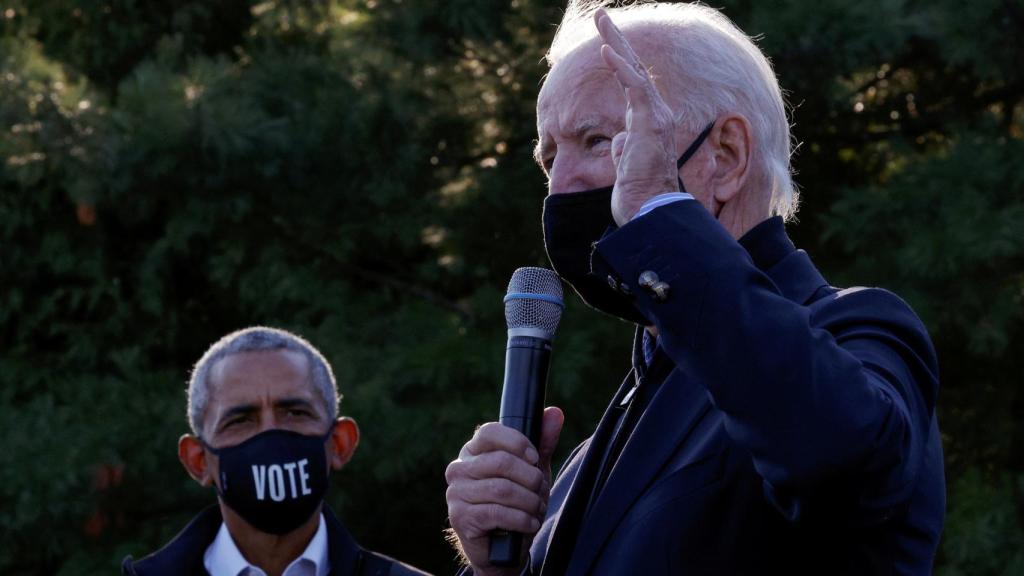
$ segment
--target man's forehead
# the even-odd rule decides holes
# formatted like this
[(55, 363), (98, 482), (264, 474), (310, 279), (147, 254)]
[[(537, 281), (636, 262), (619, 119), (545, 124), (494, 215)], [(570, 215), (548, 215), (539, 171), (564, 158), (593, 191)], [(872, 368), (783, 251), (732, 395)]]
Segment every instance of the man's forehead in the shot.
[(609, 69), (600, 62), (589, 67), (577, 66), (569, 60), (561, 62), (553, 69), (538, 98), (537, 120), (539, 133), (543, 136), (544, 132), (576, 132), (590, 125), (621, 124), (624, 113), (624, 98)]
[(214, 400), (233, 398), (242, 396), (266, 394), (311, 395), (313, 391), (311, 367), (307, 358), (297, 351), (279, 349), (273, 350), (238, 352), (224, 357), (215, 362), (210, 371), (210, 384), (211, 394)]
[[(593, 36), (581, 42), (563, 55), (553, 66), (538, 96), (538, 118), (550, 115), (554, 109), (560, 110), (573, 103), (571, 99), (575, 95), (589, 96), (587, 89), (594, 84), (608, 84), (621, 92), (621, 88), (614, 78), (611, 69), (605, 64), (600, 52), (603, 41), (594, 29)], [(643, 63), (658, 75), (659, 69), (663, 69), (670, 60), (666, 58), (665, 50), (667, 43), (665, 35), (670, 32), (668, 28), (655, 22), (638, 22), (628, 22), (622, 29), (623, 34)], [(661, 82), (656, 80), (661, 89)]]

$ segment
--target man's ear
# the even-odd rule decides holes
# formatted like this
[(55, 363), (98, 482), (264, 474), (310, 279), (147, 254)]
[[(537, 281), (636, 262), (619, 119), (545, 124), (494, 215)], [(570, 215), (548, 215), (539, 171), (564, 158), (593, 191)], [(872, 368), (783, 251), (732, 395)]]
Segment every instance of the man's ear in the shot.
[(352, 457), (359, 442), (359, 429), (355, 420), (349, 417), (339, 417), (334, 424), (328, 445), (328, 453), (331, 469), (340, 470)]
[(178, 451), (178, 456), (180, 461), (191, 477), (204, 487), (212, 485), (213, 478), (203, 445), (198, 438), (189, 434), (184, 434), (179, 438)]
[(714, 157), (715, 166), (712, 180), (714, 200), (717, 205), (723, 205), (736, 198), (746, 185), (748, 181), (754, 145), (752, 129), (748, 120), (741, 114), (731, 114), (717, 122), (709, 137)]

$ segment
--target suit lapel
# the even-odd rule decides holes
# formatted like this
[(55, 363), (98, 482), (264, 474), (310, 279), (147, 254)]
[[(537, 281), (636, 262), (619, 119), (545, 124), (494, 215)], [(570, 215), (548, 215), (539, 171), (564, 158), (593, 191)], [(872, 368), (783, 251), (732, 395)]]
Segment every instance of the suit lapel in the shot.
[(667, 378), (638, 422), (606, 484), (581, 529), (567, 574), (583, 574), (588, 570), (607, 540), (626, 512), (648, 487), (711, 405), (703, 388), (690, 381), (677, 368)]
[(552, 575), (563, 575), (577, 544), (582, 522), (601, 461), (622, 412), (619, 406), (622, 399), (633, 388), (635, 371), (631, 370), (604, 414), (587, 447), (581, 463), (566, 497), (565, 503), (559, 510), (544, 557), (542, 573)]

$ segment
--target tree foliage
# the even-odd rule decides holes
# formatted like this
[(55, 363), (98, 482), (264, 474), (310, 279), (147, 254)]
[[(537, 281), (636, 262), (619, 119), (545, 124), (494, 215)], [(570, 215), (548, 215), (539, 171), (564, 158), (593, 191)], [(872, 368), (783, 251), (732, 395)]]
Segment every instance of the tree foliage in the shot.
[[(339, 374), (344, 412), (359, 420), (364, 439), (353, 462), (336, 477), (330, 499), (362, 544), (438, 572), (451, 571), (454, 556), (445, 544), (444, 467), (478, 423), (496, 414), (505, 334), (499, 300), (513, 268), (545, 264), (538, 217), (546, 183), (530, 159), (535, 133), (534, 101), (544, 70), (542, 57), (563, 7), (559, 1), (243, 0), (0, 0), (0, 418), (7, 441), (0, 458), (0, 570), (7, 575), (109, 573), (126, 553), (140, 555), (160, 546), (213, 498), (184, 475), (175, 459), (175, 439), (186, 430), (184, 387), (189, 367), (218, 336), (245, 325), (268, 324), (296, 330), (320, 346)], [(883, 285), (906, 297), (925, 320), (939, 350), (943, 381), (939, 410), (946, 451), (950, 512), (937, 570), (944, 574), (1009, 575), (1024, 571), (1024, 432), (1018, 343), (1024, 324), (1024, 142), (1023, 3), (1018, 0), (860, 2), (789, 0), (770, 4), (733, 0), (723, 9), (768, 52), (789, 95), (799, 147), (794, 163), (805, 201), (792, 234), (836, 284)], [(568, 413), (562, 454), (591, 430), (628, 362), (629, 328), (571, 302), (560, 331), (549, 396)]]

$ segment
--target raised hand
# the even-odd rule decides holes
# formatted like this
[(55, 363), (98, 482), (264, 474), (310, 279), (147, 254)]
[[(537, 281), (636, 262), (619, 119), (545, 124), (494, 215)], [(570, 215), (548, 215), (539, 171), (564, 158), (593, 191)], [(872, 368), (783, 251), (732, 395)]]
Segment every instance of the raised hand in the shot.
[(646, 201), (656, 195), (667, 192), (678, 191), (678, 171), (676, 164), (675, 121), (671, 110), (659, 93), (647, 69), (623, 34), (613, 23), (604, 9), (595, 13), (595, 23), (605, 44), (601, 48), (602, 58), (612, 70), (616, 79), (624, 91), (627, 104), (625, 119), (626, 130), (617, 134), (612, 141), (612, 158), (617, 172), (611, 207), (614, 219), (619, 226), (626, 224)]

